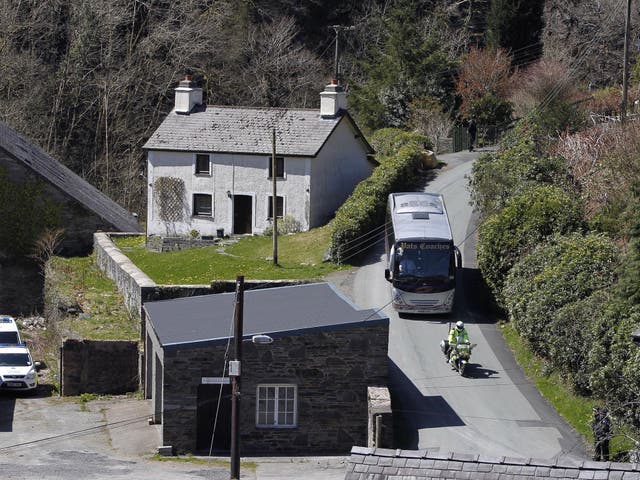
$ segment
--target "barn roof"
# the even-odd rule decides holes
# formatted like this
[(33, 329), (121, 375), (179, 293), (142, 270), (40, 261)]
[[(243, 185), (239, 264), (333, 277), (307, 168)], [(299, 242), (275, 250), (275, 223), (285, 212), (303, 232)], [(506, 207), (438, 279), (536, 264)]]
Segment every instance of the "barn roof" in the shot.
[(103, 193), (49, 155), (25, 137), (19, 134), (5, 123), (0, 121), (0, 147), (6, 151), (14, 158), (43, 179), (74, 199), (108, 223), (112, 225), (115, 230), (125, 232), (142, 232), (141, 228), (137, 220), (133, 215)]

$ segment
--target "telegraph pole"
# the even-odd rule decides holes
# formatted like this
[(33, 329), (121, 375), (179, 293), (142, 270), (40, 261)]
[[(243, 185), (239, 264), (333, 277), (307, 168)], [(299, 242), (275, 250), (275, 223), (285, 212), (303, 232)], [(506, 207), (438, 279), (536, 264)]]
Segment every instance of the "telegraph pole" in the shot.
[(340, 31), (348, 31), (355, 30), (355, 26), (349, 26), (333, 25), (329, 27), (333, 29), (335, 33), (335, 43), (334, 66), (334, 76), (333, 76), (336, 81), (339, 81), (339, 35)]
[(243, 305), (244, 283), (244, 276), (238, 275), (236, 283), (236, 297), (234, 313), (234, 350), (235, 360), (230, 362), (229, 369), (229, 374), (231, 378), (232, 388), (231, 436), (231, 442), (230, 480), (240, 480), (240, 453), (239, 449), (240, 445), (239, 439), (240, 435), (239, 423), (240, 409), (240, 382), (242, 350), (243, 324)]
[(273, 229), (273, 264), (277, 266), (278, 262), (277, 239), (278, 239), (277, 216), (277, 186), (276, 155), (276, 130), (273, 126), (272, 133), (272, 207)]
[(623, 87), (621, 107), (621, 121), (623, 124), (626, 120), (628, 89), (628, 79), (629, 75), (628, 68), (629, 47), (630, 25), (631, 4), (631, 0), (627, 0), (626, 18), (625, 25), (624, 48), (623, 83)]

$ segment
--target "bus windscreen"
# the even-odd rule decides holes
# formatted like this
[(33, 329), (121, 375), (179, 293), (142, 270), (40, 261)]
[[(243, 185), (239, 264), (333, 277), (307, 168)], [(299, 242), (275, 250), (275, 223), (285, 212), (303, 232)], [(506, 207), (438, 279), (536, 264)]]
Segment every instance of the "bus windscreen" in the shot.
[[(394, 283), (403, 284), (403, 290), (411, 284), (419, 283), (422, 287), (429, 285), (439, 290), (444, 290), (452, 288), (451, 284), (454, 274), (454, 250), (451, 243), (441, 242), (397, 242), (395, 254), (395, 262)], [(410, 287), (408, 291), (414, 290)]]

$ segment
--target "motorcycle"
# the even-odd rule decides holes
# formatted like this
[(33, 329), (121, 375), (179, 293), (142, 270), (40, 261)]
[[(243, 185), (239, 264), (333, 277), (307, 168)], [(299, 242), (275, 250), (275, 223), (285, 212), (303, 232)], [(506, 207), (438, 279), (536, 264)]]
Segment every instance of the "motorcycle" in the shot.
[(450, 346), (447, 340), (442, 340), (440, 344), (441, 349), (447, 358), (448, 363), (462, 376), (465, 376), (465, 372), (469, 363), (472, 350), (478, 345), (467, 342), (461, 342)]

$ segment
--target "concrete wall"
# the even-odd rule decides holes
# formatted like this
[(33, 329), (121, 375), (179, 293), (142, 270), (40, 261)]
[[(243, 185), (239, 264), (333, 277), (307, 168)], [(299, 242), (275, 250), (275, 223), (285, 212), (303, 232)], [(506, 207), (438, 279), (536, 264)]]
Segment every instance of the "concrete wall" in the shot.
[[(252, 197), (252, 233), (261, 233), (271, 224), (267, 219), (268, 211), (268, 200), (272, 193), (272, 181), (268, 176), (270, 155), (210, 154), (212, 166), (210, 175), (195, 174), (195, 153), (181, 152), (148, 151), (148, 181), (147, 234), (152, 235), (186, 235), (193, 229), (206, 236), (215, 236), (218, 228), (223, 228), (226, 233), (231, 233), (233, 225), (233, 203), (227, 192), (233, 195), (246, 195)], [(309, 228), (308, 210), (309, 170), (307, 158), (290, 157), (284, 156), (285, 177), (277, 180), (277, 195), (284, 197), (284, 205), (285, 215), (290, 215), (297, 219), (305, 230)], [(160, 218), (154, 184), (161, 177), (180, 178), (184, 183), (186, 196), (182, 200), (183, 205), (182, 220), (175, 222), (165, 222)], [(212, 217), (193, 216), (193, 193), (212, 194)]]
[(374, 165), (367, 160), (367, 152), (362, 142), (357, 138), (358, 134), (346, 117), (340, 122), (319, 154), (311, 163), (311, 169), (310, 228), (321, 226), (333, 217), (335, 212), (351, 194), (356, 185), (361, 181), (371, 175)]
[(109, 394), (119, 394), (137, 391), (139, 383), (139, 355), (137, 342), (127, 341), (97, 341), (68, 339), (63, 342), (61, 377), (62, 392), (64, 396), (78, 395), (84, 393)]
[[(368, 416), (367, 387), (387, 385), (387, 368), (388, 324), (295, 335), (275, 339), (269, 346), (258, 346), (248, 343), (244, 345), (242, 362), (240, 423), (242, 454), (346, 454), (354, 444), (366, 444)], [(157, 355), (164, 360), (162, 373), (163, 389), (163, 444), (173, 446), (179, 452), (194, 452), (197, 433), (197, 393), (202, 377), (221, 377), (225, 345), (170, 350)], [(297, 426), (293, 428), (256, 428), (256, 391), (258, 384), (295, 384), (297, 388)], [(149, 334), (148, 339), (158, 342), (153, 334)], [(160, 348), (156, 343), (151, 350)]]

